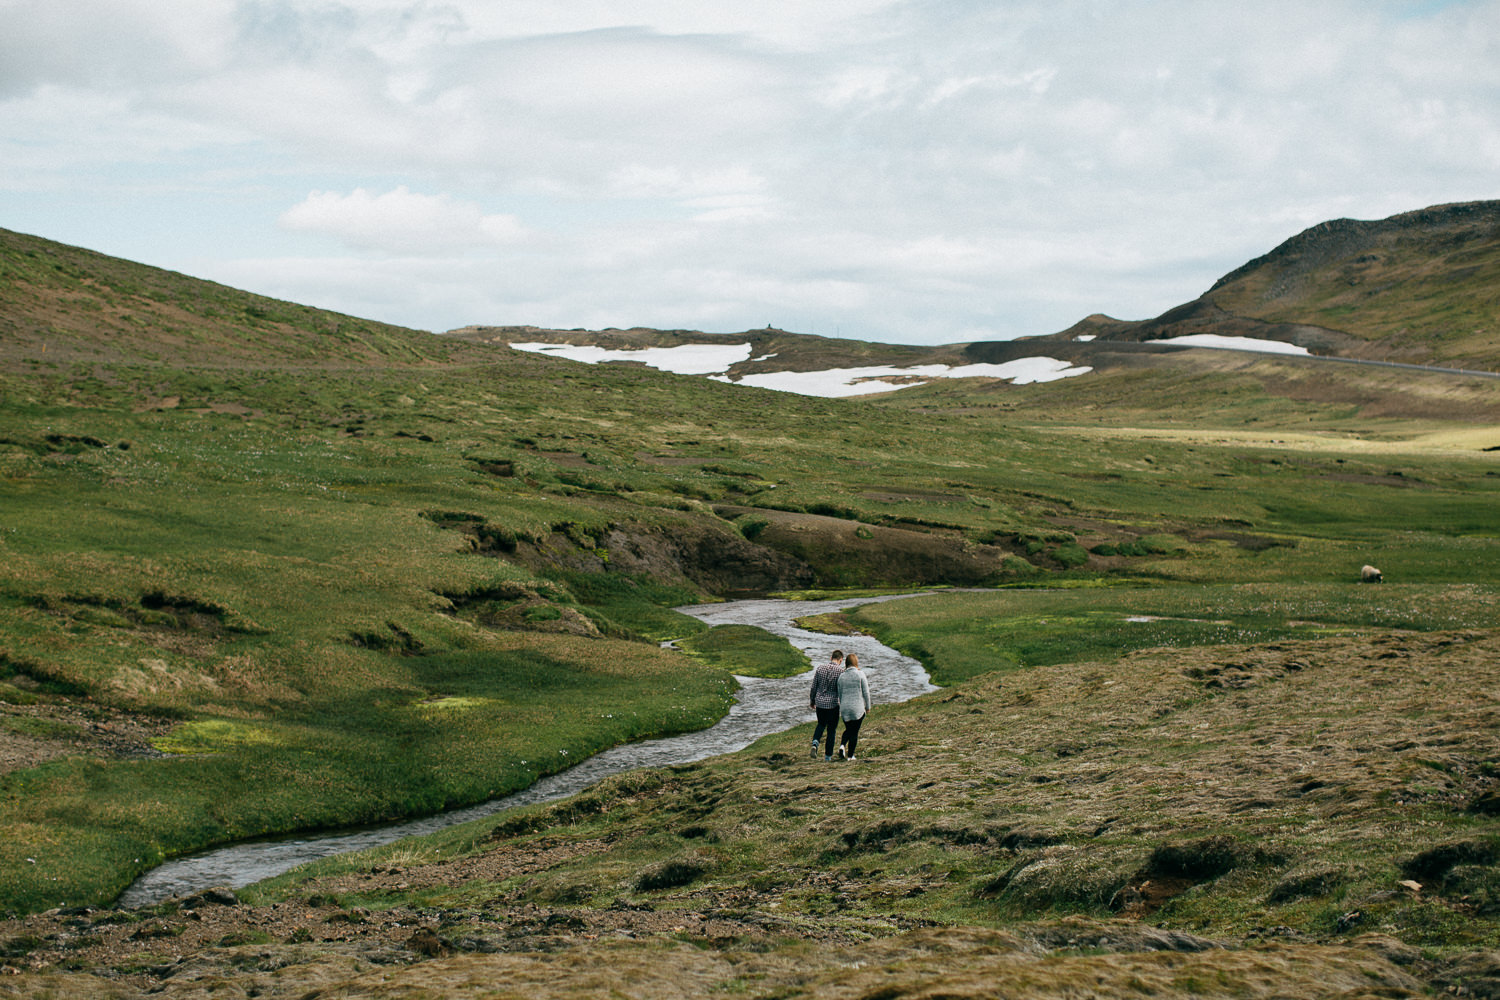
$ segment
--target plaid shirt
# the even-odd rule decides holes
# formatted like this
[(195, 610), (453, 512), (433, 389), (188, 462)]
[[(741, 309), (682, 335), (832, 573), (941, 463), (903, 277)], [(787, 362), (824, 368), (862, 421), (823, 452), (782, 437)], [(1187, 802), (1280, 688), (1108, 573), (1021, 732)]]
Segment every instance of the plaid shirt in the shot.
[(810, 702), (817, 708), (830, 709), (839, 707), (838, 679), (844, 669), (841, 663), (829, 662), (818, 667), (813, 678), (810, 695)]

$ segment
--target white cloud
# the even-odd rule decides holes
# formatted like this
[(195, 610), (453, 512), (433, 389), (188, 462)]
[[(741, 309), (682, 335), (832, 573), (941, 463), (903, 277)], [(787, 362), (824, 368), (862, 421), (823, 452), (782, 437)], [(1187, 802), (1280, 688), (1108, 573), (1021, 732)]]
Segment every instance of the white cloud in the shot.
[(484, 214), (476, 203), (457, 201), (446, 195), (433, 196), (415, 193), (402, 186), (377, 196), (360, 187), (346, 196), (331, 192), (311, 192), (305, 200), (283, 214), (279, 222), (289, 230), (332, 236), (352, 248), (404, 254), (429, 254), (460, 251), (473, 247), (507, 245), (525, 237), (525, 230), (513, 215)]
[(21, 94), (40, 86), (95, 86), (107, 92), (206, 71), (223, 62), (233, 35), (232, 3), (179, 0), (83, 0), (0, 0), (0, 97)]
[[(878, 339), (936, 342), (1055, 332), (1094, 310), (1134, 319), (1154, 315), (1205, 290), (1218, 276), (1307, 226), (1337, 216), (1375, 218), (1439, 202), (1495, 197), (1500, 162), (1500, 4), (1272, 0), (1248, 7), (1175, 0), (1144, 4), (875, 0), (776, 0), (750, 5), (598, 0), (441, 0), (0, 0), (0, 220), (49, 236), (224, 280), (270, 281), (262, 290), (431, 329), (481, 322), (751, 328), (764, 323)], [(224, 248), (214, 257), (174, 249), (189, 239)], [(336, 238), (342, 248), (317, 256), (312, 235)]]

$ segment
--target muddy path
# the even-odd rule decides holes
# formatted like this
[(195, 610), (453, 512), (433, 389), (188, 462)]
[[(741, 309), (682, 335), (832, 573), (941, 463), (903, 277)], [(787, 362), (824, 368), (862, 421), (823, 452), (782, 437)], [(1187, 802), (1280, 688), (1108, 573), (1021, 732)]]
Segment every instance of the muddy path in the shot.
[[(458, 810), (390, 825), (286, 838), (242, 842), (168, 861), (135, 881), (118, 899), (119, 907), (137, 908), (218, 885), (236, 888), (269, 878), (316, 859), (380, 846), (514, 808), (569, 797), (614, 774), (637, 768), (681, 764), (741, 749), (763, 736), (782, 731), (814, 719), (806, 704), (810, 672), (786, 679), (737, 678), (742, 686), (729, 713), (713, 726), (700, 731), (615, 747), (600, 753), (563, 772), (545, 777), (521, 792)], [(922, 665), (867, 636), (830, 636), (797, 628), (795, 619), (913, 595), (823, 601), (747, 600), (684, 607), (677, 609), (711, 625), (750, 624), (785, 637), (815, 664), (823, 662), (834, 647), (858, 654), (869, 679), (875, 704), (898, 703), (936, 689)]]

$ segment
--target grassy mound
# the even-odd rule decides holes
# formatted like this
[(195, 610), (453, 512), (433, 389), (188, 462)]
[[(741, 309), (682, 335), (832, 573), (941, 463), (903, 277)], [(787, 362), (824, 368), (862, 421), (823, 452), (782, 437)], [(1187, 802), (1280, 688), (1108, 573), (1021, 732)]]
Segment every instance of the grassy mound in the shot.
[(744, 676), (782, 678), (795, 676), (811, 669), (807, 658), (785, 639), (753, 626), (743, 625), (720, 625), (679, 641), (677, 646), (700, 662)]

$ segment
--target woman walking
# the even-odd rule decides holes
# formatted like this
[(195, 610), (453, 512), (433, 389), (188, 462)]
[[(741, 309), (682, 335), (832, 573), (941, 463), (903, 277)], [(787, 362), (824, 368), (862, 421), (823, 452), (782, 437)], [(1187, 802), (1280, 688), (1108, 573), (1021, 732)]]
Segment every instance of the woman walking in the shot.
[(847, 658), (844, 671), (839, 675), (837, 683), (840, 715), (844, 721), (844, 729), (840, 739), (838, 751), (840, 758), (849, 761), (856, 761), (855, 753), (861, 724), (871, 706), (868, 682), (860, 666), (857, 654), (851, 653)]
[(840, 697), (838, 681), (843, 669), (843, 652), (836, 649), (831, 655), (829, 662), (818, 667), (814, 674), (810, 694), (810, 707), (816, 712), (817, 724), (812, 738), (811, 755), (813, 759), (817, 757), (820, 739), (826, 730), (825, 762), (832, 760), (836, 732), (840, 716)]

